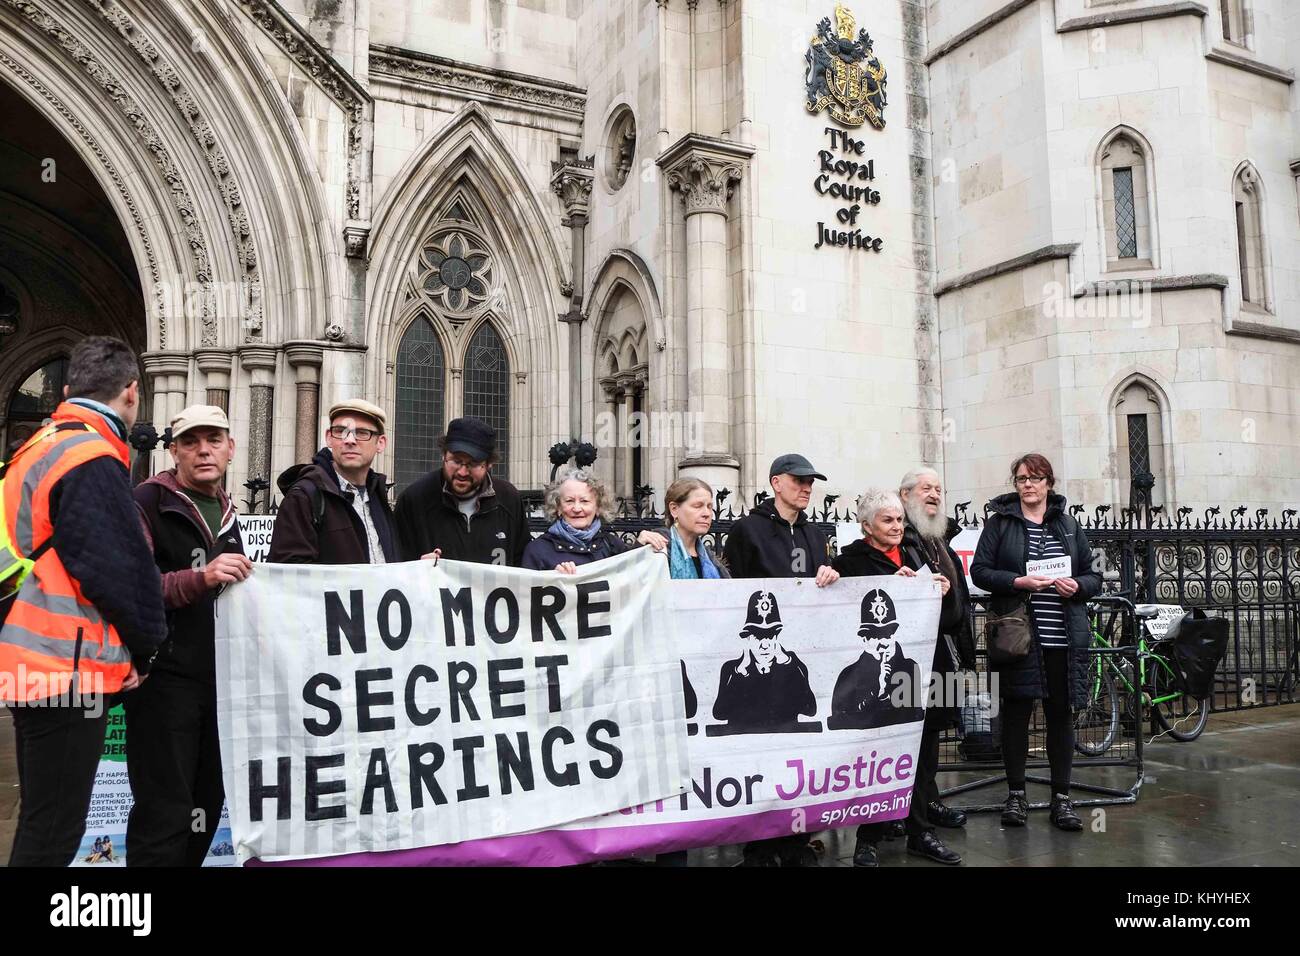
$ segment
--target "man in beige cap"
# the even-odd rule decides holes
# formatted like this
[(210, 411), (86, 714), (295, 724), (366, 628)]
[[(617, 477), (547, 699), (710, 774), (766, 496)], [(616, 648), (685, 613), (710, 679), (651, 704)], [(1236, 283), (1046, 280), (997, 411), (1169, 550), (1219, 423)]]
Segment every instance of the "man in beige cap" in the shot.
[(325, 433), (325, 445), (308, 464), (295, 465), (277, 479), (283, 498), (278, 510), (268, 560), (277, 563), (350, 564), (381, 564), (399, 560), (392, 512), (388, 499), (387, 478), (371, 469), (375, 456), (386, 447), (386, 418), (382, 408), (360, 399), (336, 402), (329, 411), (330, 424)]
[(169, 450), (176, 466), (140, 484), (133, 494), (162, 579), (164, 604), (168, 611), (168, 640), (158, 654), (147, 682), (125, 697), (128, 773), (135, 802), (129, 818), (126, 837), (127, 866), (200, 866), (219, 823), (224, 796), (217, 724), (214, 621), (213, 608), (217, 593), (226, 585), (246, 579), (253, 567), (244, 553), (237, 513), (222, 485), (236, 448), (225, 412), (217, 406), (189, 406), (171, 421)]

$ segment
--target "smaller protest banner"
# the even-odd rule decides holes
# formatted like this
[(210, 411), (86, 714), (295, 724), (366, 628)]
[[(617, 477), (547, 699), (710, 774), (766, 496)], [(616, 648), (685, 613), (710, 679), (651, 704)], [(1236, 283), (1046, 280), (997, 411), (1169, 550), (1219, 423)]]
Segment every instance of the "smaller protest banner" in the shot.
[(971, 594), (981, 596), (989, 593), (976, 585), (970, 575), (971, 566), (980, 538), (982, 528), (968, 528), (959, 532), (950, 542), (950, 546), (961, 562), (963, 572), (966, 576), (969, 590)]
[[(109, 709), (104, 746), (96, 776), (82, 841), (72, 862), (72, 867), (103, 866), (125, 866), (127, 853), (126, 834), (128, 819), (133, 803), (126, 761), (126, 720), (122, 705)], [(234, 866), (235, 862), (229, 819), (224, 809), (210, 849), (203, 863), (205, 867)]]
[(245, 554), (255, 563), (265, 562), (268, 558), (275, 518), (268, 515), (240, 515), (239, 520)]
[(1069, 555), (1057, 557), (1047, 558), (1039, 560), (1031, 560), (1026, 562), (1026, 575), (1045, 577), (1053, 580), (1067, 578), (1072, 576), (1072, 562)]
[(1164, 637), (1173, 623), (1184, 616), (1186, 610), (1180, 605), (1163, 605), (1154, 605), (1158, 610), (1158, 616), (1144, 622), (1151, 637), (1158, 640)]

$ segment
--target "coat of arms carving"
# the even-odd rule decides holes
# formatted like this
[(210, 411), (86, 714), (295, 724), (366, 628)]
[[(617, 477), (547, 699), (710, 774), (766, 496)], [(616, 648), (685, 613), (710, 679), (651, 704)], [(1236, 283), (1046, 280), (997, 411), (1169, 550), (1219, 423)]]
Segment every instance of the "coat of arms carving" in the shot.
[(807, 110), (816, 114), (827, 108), (833, 119), (847, 127), (858, 127), (868, 122), (878, 130), (885, 127), (886, 71), (873, 52), (872, 40), (865, 29), (857, 30), (854, 15), (841, 4), (836, 4), (834, 27), (829, 16), (821, 21), (806, 54)]

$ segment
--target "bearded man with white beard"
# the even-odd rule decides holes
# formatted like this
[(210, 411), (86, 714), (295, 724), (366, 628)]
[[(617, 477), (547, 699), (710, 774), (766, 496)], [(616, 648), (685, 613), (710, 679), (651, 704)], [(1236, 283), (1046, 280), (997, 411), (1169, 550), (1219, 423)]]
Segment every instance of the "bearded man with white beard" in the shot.
[(943, 730), (957, 725), (959, 701), (951, 699), (957, 684), (952, 678), (959, 670), (975, 670), (975, 647), (969, 590), (961, 562), (948, 543), (961, 530), (957, 523), (945, 515), (941, 480), (934, 468), (922, 467), (908, 472), (901, 481), (899, 492), (904, 508), (905, 524), (902, 549), (910, 554), (917, 568), (924, 564), (953, 583), (942, 600), (938, 637), (932, 671), (935, 693), (942, 695), (928, 703), (920, 748), (913, 801), (923, 800), (931, 823), (943, 827), (963, 827), (966, 821), (965, 813), (942, 804), (936, 779), (939, 756), (939, 740)]

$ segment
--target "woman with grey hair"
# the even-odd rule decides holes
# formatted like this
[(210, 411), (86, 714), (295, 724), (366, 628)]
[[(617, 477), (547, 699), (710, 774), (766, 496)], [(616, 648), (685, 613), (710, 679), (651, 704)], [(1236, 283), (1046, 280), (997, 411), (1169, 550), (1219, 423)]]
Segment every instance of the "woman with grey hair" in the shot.
[[(586, 469), (570, 466), (561, 470), (545, 491), (544, 506), (547, 517), (553, 521), (550, 527), (525, 547), (521, 567), (536, 570), (552, 570), (567, 574), (575, 574), (578, 567), (628, 551), (630, 547), (605, 525), (613, 518), (614, 500), (606, 485)], [(637, 538), (638, 543), (662, 551), (667, 545), (665, 538), (656, 532), (644, 531)]]
[[(865, 537), (846, 546), (832, 564), (842, 577), (891, 575), (915, 576), (919, 566), (914, 554), (903, 548), (905, 520), (902, 502), (897, 492), (871, 487), (859, 499), (857, 515)], [(940, 863), (959, 864), (962, 857), (942, 843), (935, 834), (923, 800), (914, 800), (904, 824), (908, 852)], [(877, 845), (887, 832), (889, 824), (869, 823), (858, 826), (853, 865), (861, 867), (878, 867)]]

